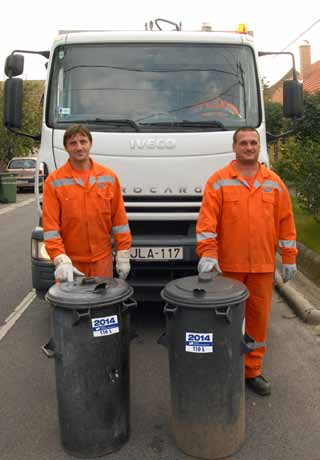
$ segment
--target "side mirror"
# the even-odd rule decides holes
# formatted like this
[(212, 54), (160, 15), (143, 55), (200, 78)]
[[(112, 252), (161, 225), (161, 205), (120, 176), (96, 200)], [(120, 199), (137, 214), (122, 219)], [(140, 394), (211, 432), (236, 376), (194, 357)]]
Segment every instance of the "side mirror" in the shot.
[(6, 58), (5, 67), (5, 72), (6, 76), (10, 78), (13, 77), (18, 76), (22, 74), (24, 69), (24, 56), (20, 54), (11, 54)]
[(7, 128), (14, 128), (18, 129), (21, 128), (22, 118), (22, 112), (23, 90), (23, 80), (20, 78), (11, 78), (4, 81), (4, 126)]
[(303, 84), (298, 80), (295, 79), (291, 80), (287, 80), (283, 82), (283, 113), (284, 117), (290, 118), (299, 117), (303, 115), (304, 108), (303, 97)]

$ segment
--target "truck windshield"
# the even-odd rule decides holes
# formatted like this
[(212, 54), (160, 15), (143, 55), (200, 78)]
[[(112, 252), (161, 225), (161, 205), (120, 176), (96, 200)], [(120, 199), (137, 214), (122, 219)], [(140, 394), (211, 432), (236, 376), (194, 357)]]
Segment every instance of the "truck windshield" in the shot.
[(176, 44), (147, 44), (143, 43), (127, 44), (93, 44), (66, 45), (57, 48), (53, 57), (49, 94), (48, 124), (52, 127), (61, 128), (73, 123), (88, 123), (91, 130), (116, 132), (145, 131), (159, 132), (201, 131), (233, 130), (241, 126), (259, 126), (261, 116), (257, 74), (253, 50), (248, 46), (227, 44), (196, 44), (192, 43)]

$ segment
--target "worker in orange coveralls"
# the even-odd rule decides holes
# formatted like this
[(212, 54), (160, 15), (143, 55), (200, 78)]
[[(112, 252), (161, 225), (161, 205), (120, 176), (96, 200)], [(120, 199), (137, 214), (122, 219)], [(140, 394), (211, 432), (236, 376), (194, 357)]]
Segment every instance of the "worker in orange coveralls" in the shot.
[[(272, 291), (276, 251), (279, 246), (282, 259), (282, 278), (285, 283), (294, 277), (296, 270), (296, 232), (289, 193), (279, 176), (259, 163), (260, 140), (258, 132), (254, 128), (243, 127), (235, 131), (233, 139), (233, 150), (235, 154), (235, 160), (213, 174), (207, 182), (196, 229), (197, 235), (197, 253), (201, 257), (198, 266), (198, 272), (209, 272), (215, 270), (226, 276), (243, 282), (249, 290), (250, 295), (246, 303), (246, 332), (257, 342), (265, 342), (272, 300)], [(272, 385), (260, 374), (265, 348), (263, 347), (245, 355), (245, 370), (246, 384), (259, 395), (270, 395)]]
[(51, 173), (45, 181), (43, 197), (43, 212), (42, 217), (44, 233), (45, 247), (55, 266), (55, 279), (61, 281), (73, 281), (74, 275), (101, 276), (111, 277), (113, 272), (111, 233), (113, 236), (116, 248), (116, 270), (120, 278), (125, 279), (130, 271), (130, 258), (131, 236), (118, 178), (113, 171), (93, 161), (89, 155), (92, 144), (92, 137), (87, 128), (81, 125), (73, 125), (66, 130), (63, 141), (65, 149), (69, 155), (68, 161), (61, 167)]
[(198, 104), (188, 110), (199, 113), (199, 115), (208, 117), (212, 117), (213, 113), (222, 118), (227, 117), (240, 117), (240, 113), (238, 109), (231, 103), (223, 99), (219, 98), (217, 98)]
[(197, 116), (198, 117), (203, 117), (210, 118), (215, 117), (223, 119), (228, 118), (241, 118), (241, 115), (238, 109), (235, 105), (223, 98), (222, 99), (223, 92), (222, 88), (219, 88), (218, 83), (213, 80), (206, 83), (205, 90), (205, 95), (204, 100), (185, 108), (185, 111)]

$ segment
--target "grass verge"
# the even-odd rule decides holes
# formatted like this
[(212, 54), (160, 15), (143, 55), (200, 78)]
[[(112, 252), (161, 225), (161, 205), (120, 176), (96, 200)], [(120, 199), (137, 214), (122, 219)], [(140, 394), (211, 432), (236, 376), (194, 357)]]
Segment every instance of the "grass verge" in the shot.
[(311, 215), (306, 211), (300, 208), (295, 197), (291, 197), (297, 232), (297, 240), (313, 251), (320, 255), (320, 222), (317, 222), (312, 215)]

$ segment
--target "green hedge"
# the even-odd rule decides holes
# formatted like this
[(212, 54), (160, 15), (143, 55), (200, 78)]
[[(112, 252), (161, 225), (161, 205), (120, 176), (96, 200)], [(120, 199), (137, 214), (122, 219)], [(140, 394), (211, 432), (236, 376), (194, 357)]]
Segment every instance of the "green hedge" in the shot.
[(297, 240), (313, 251), (320, 255), (320, 222), (316, 220), (312, 215), (305, 210), (300, 207), (295, 197), (292, 197), (292, 201), (293, 209), (297, 231)]

